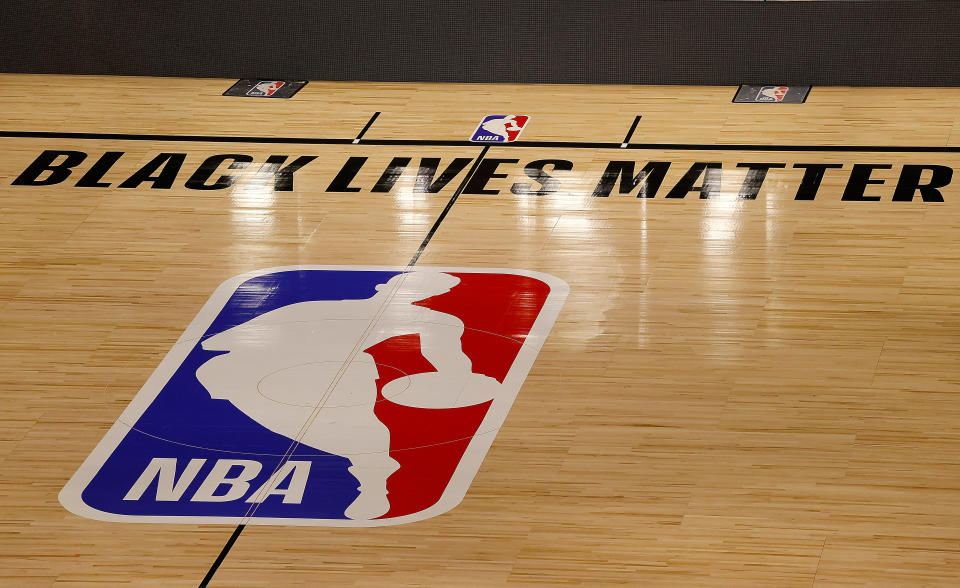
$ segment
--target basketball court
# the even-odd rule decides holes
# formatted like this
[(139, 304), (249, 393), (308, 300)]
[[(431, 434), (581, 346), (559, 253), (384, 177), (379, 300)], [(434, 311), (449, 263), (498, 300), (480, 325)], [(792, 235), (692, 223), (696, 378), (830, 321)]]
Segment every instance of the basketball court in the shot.
[[(288, 100), (222, 96), (235, 80), (5, 74), (4, 88), (30, 87), (30, 97), (7, 91), (0, 99), (0, 334), (3, 392), (0, 396), (0, 584), (12, 586), (497, 586), (501, 585), (784, 586), (955, 586), (960, 567), (960, 402), (957, 396), (960, 313), (960, 190), (952, 172), (960, 166), (960, 88), (813, 88), (804, 103), (735, 104), (736, 87), (517, 85), (310, 82)], [(263, 499), (212, 521), (177, 507), (198, 496), (215, 455), (184, 479), (189, 455), (162, 448), (142, 459), (177, 459), (168, 479), (137, 464), (116, 488), (117, 496), (162, 502), (162, 487), (187, 480), (153, 520), (103, 515), (82, 488), (64, 490), (76, 472), (88, 484), (103, 461), (90, 458), (108, 432), (137, 426), (125, 419), (186, 342), (193, 345), (243, 281), (280, 271), (391, 271), (376, 287), (397, 275), (509, 276), (538, 283), (513, 290), (514, 302), (543, 291), (512, 355), (519, 358), (496, 381), (518, 386), (462, 445), (477, 470), (454, 478), (463, 492), (434, 515), (381, 525), (383, 509), (333, 524), (275, 519), (298, 474)], [(161, 448), (182, 429), (186, 440), (217, 420), (176, 405), (156, 435)], [(523, 129), (514, 142), (472, 142), (482, 119), (513, 114)], [(500, 321), (487, 288), (452, 315)], [(367, 349), (382, 384), (385, 363)], [(465, 320), (467, 333), (487, 332), (485, 325)], [(224, 364), (222, 380), (246, 367)]]

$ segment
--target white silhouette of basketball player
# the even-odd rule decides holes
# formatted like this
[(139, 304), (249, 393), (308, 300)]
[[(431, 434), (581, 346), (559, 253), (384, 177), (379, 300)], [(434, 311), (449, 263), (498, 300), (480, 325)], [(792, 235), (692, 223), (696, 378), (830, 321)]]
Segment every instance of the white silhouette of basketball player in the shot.
[(492, 119), (482, 123), (481, 128), (495, 135), (502, 137), (504, 141), (509, 141), (509, 135), (508, 131), (518, 131), (522, 129), (515, 120), (516, 115), (509, 115), (502, 118)]
[[(349, 471), (358, 480), (360, 493), (344, 514), (352, 519), (373, 519), (390, 510), (385, 481), (400, 465), (389, 456), (389, 429), (375, 417), (377, 366), (365, 349), (396, 335), (419, 334), (422, 354), (438, 371), (398, 378), (383, 388), (383, 395), (396, 403), (427, 408), (466, 406), (492, 399), (499, 384), (496, 380), (471, 372), (471, 360), (462, 352), (463, 321), (454, 316), (412, 304), (448, 291), (460, 281), (447, 273), (416, 271), (399, 275), (376, 287), (378, 293), (367, 300), (312, 301), (293, 304), (274, 310), (206, 339), (201, 345), (208, 351), (228, 351), (205, 362), (195, 374), (213, 398), (225, 399), (266, 428), (319, 450), (349, 458)], [(388, 370), (403, 366), (383, 366)]]

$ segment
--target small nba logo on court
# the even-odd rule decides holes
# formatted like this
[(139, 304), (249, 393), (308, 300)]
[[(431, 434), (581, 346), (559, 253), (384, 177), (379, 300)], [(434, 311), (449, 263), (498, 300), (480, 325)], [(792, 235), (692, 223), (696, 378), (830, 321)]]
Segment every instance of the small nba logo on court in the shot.
[(271, 96), (276, 93), (279, 89), (285, 85), (285, 82), (281, 81), (260, 81), (245, 93), (249, 96)]
[(489, 115), (484, 117), (473, 134), (470, 140), (473, 142), (512, 142), (516, 140), (529, 120), (530, 117), (526, 115)]
[(379, 526), (422, 520), (450, 510), (463, 499), (560, 310), (569, 288), (554, 276), (521, 270), (448, 268), (293, 266), (239, 275), (219, 287), (108, 433), (60, 493), (61, 504), (76, 514), (100, 520), (142, 522)]
[(756, 100), (758, 102), (782, 102), (789, 90), (789, 87), (785, 86), (762, 86), (758, 94)]

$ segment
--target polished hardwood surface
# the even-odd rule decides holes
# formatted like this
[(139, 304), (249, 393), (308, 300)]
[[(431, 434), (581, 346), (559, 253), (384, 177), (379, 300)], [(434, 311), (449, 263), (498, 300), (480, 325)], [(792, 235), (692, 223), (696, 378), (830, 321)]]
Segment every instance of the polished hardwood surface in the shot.
[[(210, 586), (621, 584), (652, 586), (955, 586), (960, 572), (960, 302), (960, 187), (943, 187), (943, 203), (890, 201), (903, 164), (960, 167), (960, 153), (538, 148), (492, 147), (486, 158), (518, 158), (489, 183), (500, 195), (462, 194), (427, 246), (418, 265), (522, 268), (554, 274), (571, 285), (567, 302), (464, 502), (447, 514), (409, 525), (369, 529), (248, 526), (226, 558)], [(289, 264), (406, 265), (464, 175), (436, 194), (416, 193), (407, 174), (388, 195), (369, 191), (392, 157), (477, 157), (481, 146), (219, 143), (4, 137), (0, 139), (0, 379), (0, 584), (12, 586), (197, 586), (234, 527), (107, 523), (80, 518), (62, 509), (56, 495), (138, 390), (219, 282), (245, 271)], [(960, 89), (815, 88), (804, 105), (731, 105), (735, 88), (433, 85), (312, 82), (291, 101), (220, 97), (233, 80), (5, 76), (0, 105), (0, 131), (353, 138), (376, 110), (383, 112), (364, 139), (466, 140), (484, 113), (531, 114), (523, 141), (620, 142), (636, 114), (643, 117), (631, 142), (711, 145), (960, 146)], [(183, 182), (205, 157), (219, 153), (319, 156), (295, 175), (294, 191), (280, 192), (243, 182), (228, 190), (188, 191)], [(77, 175), (54, 187), (10, 185), (44, 149), (84, 150), (92, 160), (108, 150), (126, 152), (100, 188), (74, 188)], [(673, 164), (656, 199), (590, 196), (609, 160), (669, 161)], [(115, 185), (160, 152), (186, 152), (188, 161), (172, 189), (119, 189)], [(572, 160), (559, 192), (539, 197), (509, 193), (528, 161), (544, 158)], [(714, 198), (663, 199), (692, 162), (723, 163), (723, 188)], [(872, 175), (887, 182), (866, 187), (880, 202), (841, 201), (853, 164), (890, 164)], [(803, 173), (794, 163), (834, 163), (814, 201), (793, 200)], [(745, 162), (776, 162), (755, 201), (737, 199)], [(324, 191), (349, 156), (369, 156), (350, 194)]]

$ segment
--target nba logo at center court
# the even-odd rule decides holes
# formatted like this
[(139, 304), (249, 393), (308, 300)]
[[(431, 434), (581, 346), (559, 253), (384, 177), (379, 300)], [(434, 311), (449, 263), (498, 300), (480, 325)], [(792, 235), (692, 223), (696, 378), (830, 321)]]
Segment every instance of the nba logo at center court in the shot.
[(758, 102), (782, 102), (789, 90), (789, 87), (785, 86), (763, 86), (758, 93), (756, 100)]
[(279, 90), (286, 83), (282, 81), (260, 81), (247, 91), (247, 96), (271, 96)]
[(530, 117), (526, 115), (489, 115), (484, 117), (473, 134), (470, 140), (473, 142), (512, 142), (517, 139), (529, 120)]
[(215, 292), (134, 399), (61, 492), (60, 502), (75, 514), (108, 521), (375, 526), (422, 520), (450, 510), (462, 500), (557, 316), (569, 289), (556, 277), (522, 270), (386, 267), (294, 266), (249, 273), (224, 282)]

